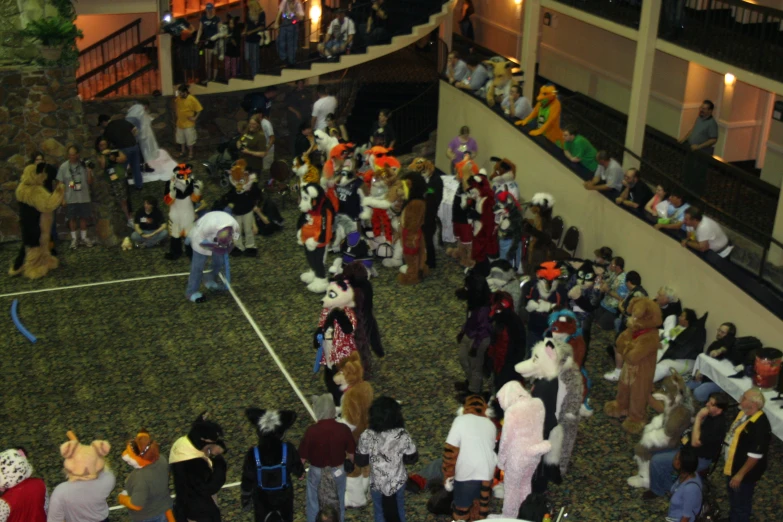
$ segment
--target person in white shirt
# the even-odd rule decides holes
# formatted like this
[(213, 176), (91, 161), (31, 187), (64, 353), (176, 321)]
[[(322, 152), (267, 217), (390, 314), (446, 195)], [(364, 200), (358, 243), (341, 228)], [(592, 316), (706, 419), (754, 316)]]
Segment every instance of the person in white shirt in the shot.
[(622, 166), (615, 159), (610, 157), (609, 153), (605, 150), (597, 151), (596, 158), (598, 165), (592, 179), (584, 182), (585, 189), (596, 191), (616, 191), (618, 196), (623, 190), (623, 180), (624, 174)]
[(459, 58), (459, 55), (457, 51), (451, 51), (448, 55), (447, 63), (445, 73), (450, 83), (453, 84), (457, 82), (461, 82), (467, 76), (468, 72), (467, 66), (465, 62)]
[(337, 99), (332, 95), (330, 95), (325, 85), (318, 85), (317, 90), (318, 100), (313, 104), (312, 119), (312, 123), (313, 131), (320, 130), (324, 130), (327, 128), (326, 119), (328, 115), (336, 112), (337, 108)]
[(319, 45), (319, 53), (327, 58), (331, 58), (347, 52), (350, 48), (356, 31), (354, 22), (350, 18), (346, 16), (346, 10), (340, 9), (336, 18), (330, 23), (328, 28), (325, 42)]
[(504, 99), (501, 103), (504, 114), (515, 121), (519, 119), (525, 119), (532, 111), (532, 107), (530, 101), (522, 95), (521, 85), (515, 84), (510, 86), (509, 94)]
[(267, 114), (262, 112), (252, 117), (259, 120), (261, 128), (266, 138), (267, 148), (266, 154), (263, 159), (263, 171), (268, 172), (271, 165), (274, 161), (274, 153), (275, 137), (272, 124)]
[(710, 249), (715, 252), (722, 258), (727, 258), (733, 249), (733, 246), (724, 232), (718, 224), (710, 218), (704, 215), (700, 208), (691, 205), (685, 212), (684, 217), (684, 223), (686, 227), (687, 237), (682, 242), (682, 246), (693, 249), (700, 252), (705, 252)]
[(477, 506), (484, 519), (488, 514), (492, 480), (497, 462), (495, 447), (497, 432), (496, 426), (487, 416), (487, 403), (480, 395), (470, 395), (465, 399), (461, 414), (454, 420), (446, 441), (443, 458), (443, 472), (445, 488), (454, 493), (453, 508), (453, 519), (465, 521), (472, 508)]

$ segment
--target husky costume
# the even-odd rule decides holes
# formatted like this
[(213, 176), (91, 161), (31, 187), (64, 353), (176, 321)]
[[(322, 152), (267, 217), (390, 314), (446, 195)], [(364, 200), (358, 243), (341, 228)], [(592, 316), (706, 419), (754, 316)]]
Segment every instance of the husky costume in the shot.
[(518, 379), (518, 375), (515, 370), (515, 366), (524, 359), (525, 354), (526, 336), (524, 323), (516, 312), (511, 294), (503, 291), (495, 291), (491, 297), (491, 308), (489, 313), (492, 324), (491, 341), (488, 350), (488, 356), (491, 361), (495, 393), (503, 387), (507, 382)]
[(0, 522), (46, 522), (49, 499), (46, 486), (42, 479), (32, 477), (33, 469), (27, 458), (24, 449), (10, 449), (0, 453), (0, 494)]
[(254, 230), (256, 228), (254, 212), (262, 197), (255, 175), (246, 170), (247, 163), (243, 160), (238, 160), (232, 168), (229, 180), (232, 187), (228, 191), (221, 199), (219, 207), (223, 208), (228, 207), (239, 225), (236, 249), (232, 250), (231, 255), (236, 256), (246, 255), (254, 258), (257, 254)]
[(306, 289), (316, 293), (321, 293), (325, 291), (328, 285), (327, 272), (325, 265), (326, 249), (332, 240), (334, 215), (334, 208), (331, 201), (327, 198), (323, 188), (319, 184), (309, 183), (302, 188), (299, 208), (302, 213), (299, 220), (297, 235), (297, 242), (304, 247), (305, 254), (310, 270), (300, 275), (300, 280), (308, 285)]
[(650, 462), (653, 452), (672, 449), (679, 447), (682, 435), (691, 424), (691, 419), (695, 413), (692, 394), (691, 390), (687, 387), (682, 377), (674, 369), (670, 369), (671, 375), (662, 380), (661, 389), (653, 394), (653, 398), (662, 402), (664, 406), (663, 412), (653, 418), (644, 428), (640, 442), (636, 445), (634, 459), (638, 465), (639, 471), (638, 475), (628, 478), (627, 482), (630, 486), (640, 488), (650, 488)]
[(522, 238), (524, 221), (518, 201), (510, 191), (503, 191), (499, 193), (496, 193), (494, 211), (496, 216), (498, 241), (499, 243), (499, 255), (501, 259), (505, 259), (513, 265), (516, 270), (521, 270), (522, 254)]
[[(497, 436), (497, 428), (491, 419), (485, 399), (478, 395), (470, 395), (466, 399), (458, 415), (453, 422), (445, 443), (442, 468), (445, 488), (450, 491), (455, 490), (452, 519), (456, 521), (466, 521), (482, 520), (488, 517), (492, 480), (497, 462), (495, 447)], [(481, 485), (477, 488), (473, 485), (479, 480)]]
[(372, 215), (372, 210), (364, 205), (365, 191), (363, 179), (350, 170), (342, 170), (334, 176), (335, 182), (334, 188), (338, 201), (338, 211), (335, 217), (334, 227), (335, 231), (333, 243), (339, 249), (340, 244), (347, 235), (358, 230), (358, 223), (360, 219), (370, 219)]
[(141, 430), (127, 446), (121, 457), (133, 469), (126, 479), (125, 490), (118, 495), (118, 502), (130, 510), (130, 517), (132, 521), (144, 521), (157, 518), (165, 514), (168, 522), (174, 522), (174, 517), (172, 509), (172, 501), (169, 489), (169, 473), (168, 462), (165, 457), (161, 456), (158, 443), (152, 440), (149, 433), (145, 430)]
[(567, 301), (565, 295), (565, 288), (562, 287), (559, 279), (561, 272), (556, 266), (556, 262), (550, 261), (541, 264), (536, 273), (538, 279), (535, 285), (531, 285), (531, 289), (526, 297), (526, 309), (529, 313), (528, 326), (528, 348), (532, 347), (535, 343), (543, 339), (544, 334), (548, 327), (548, 319), (551, 312), (554, 308), (565, 305)]
[(494, 162), (493, 170), (489, 175), (489, 179), (496, 197), (503, 192), (508, 192), (519, 202), (520, 196), (518, 185), (516, 181), (516, 168), (515, 164), (506, 158), (491, 157), (490, 160)]
[(596, 276), (592, 262), (588, 261), (578, 261), (570, 263), (577, 272), (573, 277), (573, 286), (568, 290), (569, 306), (579, 320), (586, 349), (590, 346), (593, 312), (600, 303), (601, 293), (595, 284), (595, 280)]
[(206, 413), (202, 413), (193, 423), (187, 435), (176, 440), (171, 449), (169, 458), (170, 470), (176, 495), (175, 499), (174, 512), (176, 520), (195, 520), (207, 522), (221, 522), (220, 511), (216, 501), (216, 496), (225, 483), (227, 464), (222, 454), (227, 450), (223, 439), (223, 430), (220, 425), (206, 418)]
[(230, 214), (220, 211), (214, 211), (206, 214), (198, 220), (190, 230), (188, 240), (193, 251), (190, 274), (185, 295), (191, 302), (202, 303), (207, 299), (200, 290), (201, 283), (207, 259), (211, 257), (211, 271), (206, 277), (205, 286), (210, 290), (225, 290), (225, 285), (219, 280), (219, 274), (225, 270), (225, 256), (229, 254), (233, 248), (234, 244), (239, 238), (239, 226), (237, 222)]
[(519, 280), (512, 265), (507, 261), (503, 259), (499, 259), (490, 263), (490, 271), (487, 280), (489, 287), (492, 292), (501, 291), (507, 292), (512, 296), (514, 304), (514, 309), (518, 311), (522, 296), (522, 292)]
[(183, 240), (188, 234), (196, 219), (194, 204), (201, 201), (203, 182), (197, 181), (191, 175), (193, 166), (184, 163), (178, 165), (173, 169), (174, 175), (166, 184), (164, 190), (164, 203), (169, 206), (169, 222), (170, 252), (165, 255), (166, 259), (175, 260), (181, 258)]
[(271, 520), (279, 520), (285, 522), (294, 522), (294, 491), (292, 477), (302, 478), (305, 470), (295, 445), (282, 440), (286, 432), (296, 420), (296, 413), (292, 411), (282, 411), (248, 408), (245, 413), (247, 418), (255, 428), (258, 436), (258, 444), (247, 451), (244, 461), (241, 481), (242, 507), (247, 508), (252, 504), (254, 509), (256, 522), (265, 522)]
[(550, 451), (551, 445), (544, 434), (546, 410), (542, 400), (531, 396), (518, 381), (510, 381), (499, 390), (497, 396), (498, 403), (504, 411), (504, 423), (499, 444), (498, 459), (498, 467), (504, 471), (504, 486), (503, 517), (516, 520), (521, 504), (531, 492), (531, 481), (543, 455)]

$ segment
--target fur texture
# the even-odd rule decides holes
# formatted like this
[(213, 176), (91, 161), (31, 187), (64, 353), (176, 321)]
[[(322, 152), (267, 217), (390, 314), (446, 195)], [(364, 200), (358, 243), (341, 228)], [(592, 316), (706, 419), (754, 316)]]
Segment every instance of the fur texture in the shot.
[(558, 93), (556, 87), (550, 84), (542, 86), (537, 97), (537, 102), (529, 116), (522, 120), (515, 122), (515, 125), (521, 126), (526, 125), (532, 121), (537, 121), (541, 113), (546, 111), (547, 115), (546, 120), (528, 134), (532, 136), (544, 135), (548, 140), (561, 146), (563, 141), (563, 134), (560, 126), (561, 104), (557, 97)]

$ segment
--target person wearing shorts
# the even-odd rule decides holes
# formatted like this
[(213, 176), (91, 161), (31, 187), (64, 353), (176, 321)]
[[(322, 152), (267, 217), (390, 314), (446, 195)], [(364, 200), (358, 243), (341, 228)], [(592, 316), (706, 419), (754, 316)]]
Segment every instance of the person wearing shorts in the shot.
[(78, 248), (79, 240), (77, 236), (77, 221), (80, 229), (80, 242), (87, 247), (93, 247), (93, 242), (87, 236), (87, 223), (92, 214), (91, 202), (89, 188), (93, 180), (92, 169), (90, 165), (81, 160), (79, 147), (74, 144), (67, 148), (68, 159), (60, 165), (56, 179), (65, 185), (65, 191), (63, 203), (71, 233), (71, 249)]
[(187, 83), (179, 86), (175, 100), (176, 120), (176, 143), (181, 146), (180, 156), (185, 155), (185, 149), (186, 145), (188, 149), (188, 159), (193, 160), (193, 147), (197, 141), (196, 121), (203, 108), (197, 99), (189, 93), (189, 88)]

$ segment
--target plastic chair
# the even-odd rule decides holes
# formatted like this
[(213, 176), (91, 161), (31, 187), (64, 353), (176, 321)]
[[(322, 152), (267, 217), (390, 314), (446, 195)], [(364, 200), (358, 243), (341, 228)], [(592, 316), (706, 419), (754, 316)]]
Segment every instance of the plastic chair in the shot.
[(279, 197), (279, 204), (281, 208), (285, 208), (287, 199), (290, 198), (295, 201), (298, 195), (297, 191), (293, 187), (295, 180), (292, 170), (286, 162), (282, 160), (275, 160), (270, 167), (270, 178), (268, 182), (264, 184), (263, 190), (266, 194)]
[(579, 242), (579, 231), (577, 227), (573, 226), (566, 231), (561, 248), (565, 251), (570, 253), (572, 257), (574, 255)]
[(564, 222), (561, 216), (555, 216), (552, 220), (550, 224), (550, 232), (552, 243), (556, 246), (560, 246), (560, 243), (564, 228)]

